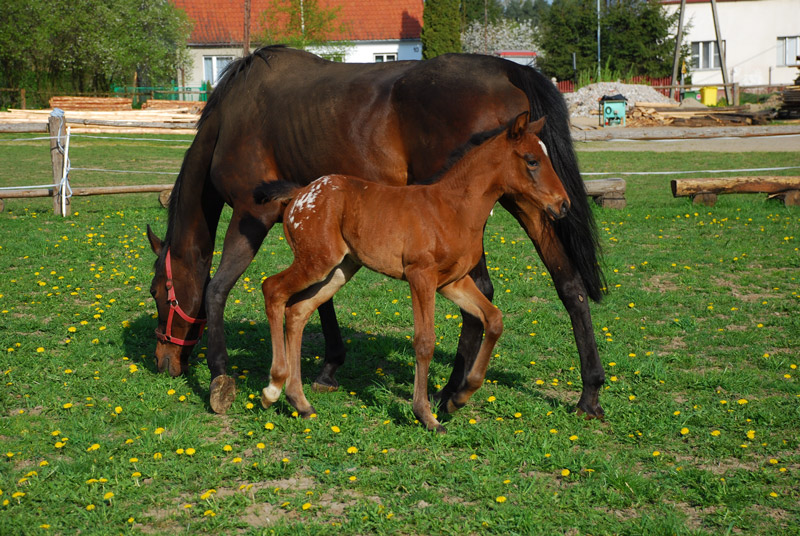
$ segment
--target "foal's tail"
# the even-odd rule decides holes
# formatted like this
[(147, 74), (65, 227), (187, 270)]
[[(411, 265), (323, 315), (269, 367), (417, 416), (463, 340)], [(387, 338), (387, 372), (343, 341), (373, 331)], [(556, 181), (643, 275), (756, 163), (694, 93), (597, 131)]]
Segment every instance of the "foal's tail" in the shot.
[(257, 204), (264, 204), (269, 202), (276, 201), (283, 203), (287, 203), (293, 199), (300, 186), (292, 182), (283, 180), (264, 182), (254, 190), (254, 199)]

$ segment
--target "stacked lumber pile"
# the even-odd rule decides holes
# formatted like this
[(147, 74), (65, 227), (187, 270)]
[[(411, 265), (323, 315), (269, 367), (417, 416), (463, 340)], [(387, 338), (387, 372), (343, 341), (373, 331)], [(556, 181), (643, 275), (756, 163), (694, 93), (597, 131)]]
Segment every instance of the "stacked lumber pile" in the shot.
[(196, 101), (164, 100), (160, 99), (148, 99), (142, 106), (142, 110), (166, 110), (179, 112), (196, 114), (202, 112), (206, 102)]
[(782, 93), (782, 97), (783, 103), (780, 110), (780, 115), (785, 116), (800, 115), (800, 85), (796, 85), (794, 86), (790, 86), (784, 89)]
[[(98, 133), (102, 132), (125, 133), (168, 132), (178, 134), (194, 134), (195, 125), (199, 118), (199, 114), (176, 110), (129, 110), (123, 111), (66, 111), (65, 118), (73, 133)], [(53, 110), (17, 110), (13, 109), (6, 112), (0, 112), (0, 132), (45, 132), (50, 114)]]
[(628, 108), (627, 125), (636, 127), (655, 126), (681, 126), (692, 127), (715, 126), (760, 125), (767, 124), (774, 114), (771, 110), (751, 111), (747, 106), (715, 107), (710, 108), (700, 105), (689, 106), (685, 107), (677, 104), (671, 104), (636, 102), (633, 107)]
[(63, 96), (55, 96), (50, 99), (49, 104), (51, 108), (59, 108), (65, 111), (81, 111), (85, 110), (98, 111), (119, 111), (132, 109), (132, 99), (115, 97), (85, 97)]

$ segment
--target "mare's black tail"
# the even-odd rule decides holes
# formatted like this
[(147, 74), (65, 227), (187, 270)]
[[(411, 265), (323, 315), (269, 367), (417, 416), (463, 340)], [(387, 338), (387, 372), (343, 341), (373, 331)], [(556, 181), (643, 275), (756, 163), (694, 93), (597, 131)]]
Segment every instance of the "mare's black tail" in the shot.
[(600, 301), (605, 291), (605, 281), (599, 262), (599, 247), (596, 224), (585, 191), (585, 187), (579, 171), (578, 161), (573, 148), (569, 123), (569, 114), (565, 101), (556, 86), (542, 74), (532, 67), (514, 66), (509, 72), (510, 81), (525, 92), (529, 99), (532, 122), (547, 115), (547, 122), (539, 136), (547, 146), (554, 169), (560, 178), (570, 198), (571, 208), (566, 217), (553, 222), (554, 229), (576, 271), (580, 274), (589, 297), (595, 301)]
[(272, 201), (287, 202), (292, 200), (300, 186), (295, 183), (283, 180), (277, 181), (264, 182), (254, 190), (254, 199), (257, 204), (264, 204)]

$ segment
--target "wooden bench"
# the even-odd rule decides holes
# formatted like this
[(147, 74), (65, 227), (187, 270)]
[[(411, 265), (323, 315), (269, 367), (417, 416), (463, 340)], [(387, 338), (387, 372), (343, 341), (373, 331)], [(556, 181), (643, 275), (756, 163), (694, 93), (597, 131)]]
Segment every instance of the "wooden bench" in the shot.
[(610, 208), (621, 209), (626, 207), (625, 190), (626, 192), (626, 181), (621, 178), (606, 178), (602, 179), (584, 181), (587, 195), (593, 198), (596, 204), (605, 208)]
[(691, 196), (694, 204), (701, 204), (713, 207), (719, 194), (740, 193), (764, 193), (769, 194), (769, 198), (781, 199), (786, 206), (800, 206), (800, 177), (794, 176), (750, 176), (746, 177), (723, 177), (676, 179), (671, 180), (671, 189), (674, 197), (680, 197)]

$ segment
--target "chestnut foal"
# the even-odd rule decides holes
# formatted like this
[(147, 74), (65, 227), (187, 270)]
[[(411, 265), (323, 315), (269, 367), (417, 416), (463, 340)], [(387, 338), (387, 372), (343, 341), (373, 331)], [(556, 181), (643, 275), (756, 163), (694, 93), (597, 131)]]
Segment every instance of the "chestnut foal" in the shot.
[(280, 201), (289, 202), (284, 215), (284, 234), (295, 255), (291, 267), (265, 280), (262, 286), (271, 333), (273, 357), (269, 385), (262, 390), (262, 405), (267, 408), (278, 399), (285, 382), (287, 399), (304, 418), (315, 412), (302, 390), (300, 367), (302, 332), (311, 314), (334, 294), (363, 266), (393, 278), (409, 281), (414, 319), (414, 346), (416, 357), (413, 403), (414, 416), (430, 430), (445, 431), (431, 412), (427, 388), (429, 365), (435, 349), (434, 310), (436, 291), (482, 321), (485, 333), (478, 355), (460, 388), (441, 405), (449, 413), (463, 406), (483, 382), (493, 347), (502, 332), (502, 314), (479, 290), (468, 273), (481, 259), (483, 230), (492, 209), (500, 197), (507, 194), (522, 198), (537, 211), (536, 217), (556, 219), (566, 216), (570, 200), (548, 157), (546, 147), (538, 137), (546, 119), (529, 124), (527, 111), (470, 151), (430, 184), (395, 187), (341, 175), (327, 175), (302, 188), (290, 182), (276, 181), (262, 184), (254, 194), (257, 202)]

